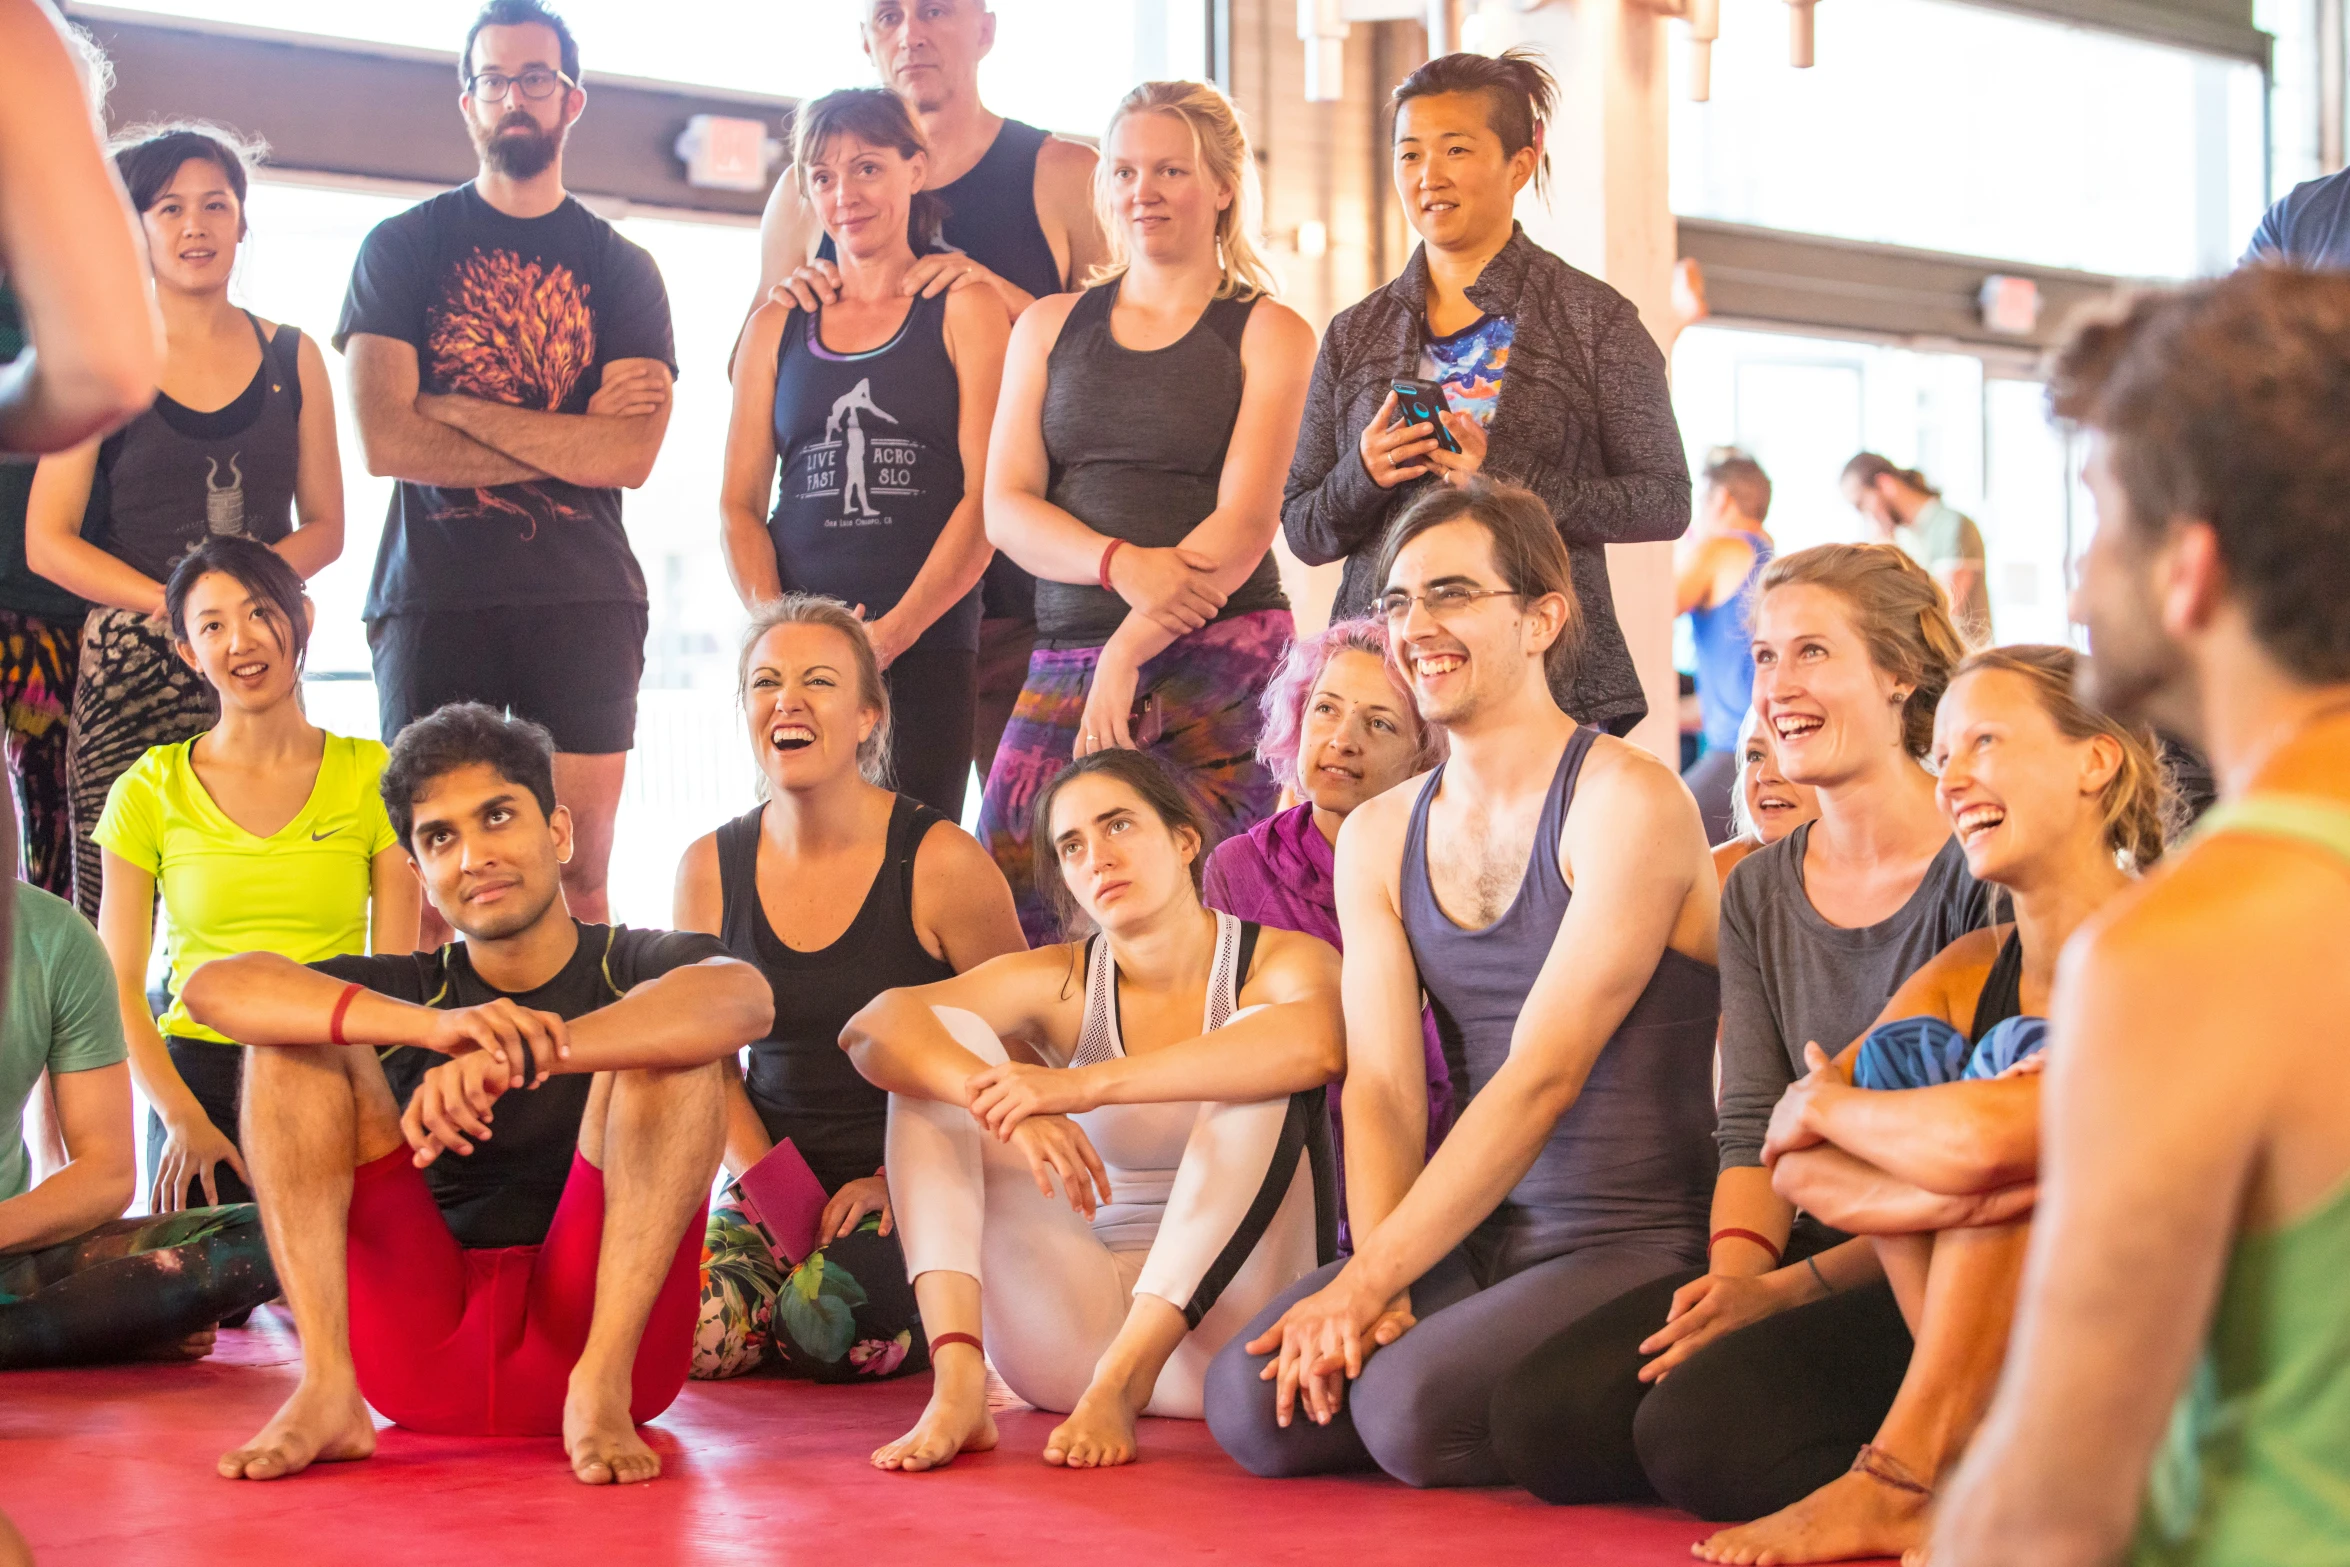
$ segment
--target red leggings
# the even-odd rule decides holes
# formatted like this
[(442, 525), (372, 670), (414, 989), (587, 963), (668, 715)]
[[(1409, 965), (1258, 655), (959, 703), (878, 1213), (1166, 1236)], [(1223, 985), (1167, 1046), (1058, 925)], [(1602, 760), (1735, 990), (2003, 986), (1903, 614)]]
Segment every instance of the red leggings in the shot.
[[(361, 1392), (371, 1406), (401, 1426), (444, 1435), (548, 1436), (560, 1434), (569, 1375), (586, 1344), (592, 1317), (605, 1205), (603, 1173), (577, 1154), (556, 1213), (542, 1245), (470, 1250), (457, 1244), (406, 1147), (357, 1169), (349, 1217), (348, 1270), (352, 1350)], [(665, 1411), (688, 1378), (706, 1217), (698, 1213), (684, 1231), (640, 1342), (633, 1370), (632, 1416), (641, 1423)]]

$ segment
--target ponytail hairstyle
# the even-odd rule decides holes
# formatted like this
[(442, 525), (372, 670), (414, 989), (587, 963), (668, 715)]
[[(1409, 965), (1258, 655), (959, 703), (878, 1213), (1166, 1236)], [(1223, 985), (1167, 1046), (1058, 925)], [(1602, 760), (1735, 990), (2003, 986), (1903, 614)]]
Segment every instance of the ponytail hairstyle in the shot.
[(1132, 89), (1118, 104), (1103, 135), (1104, 158), (1097, 164), (1094, 200), (1111, 258), (1086, 280), (1089, 288), (1122, 277), (1131, 267), (1123, 227), (1116, 219), (1107, 147), (1119, 124), (1130, 115), (1152, 113), (1175, 116), (1188, 126), (1202, 173), (1233, 198), (1218, 215), (1215, 234), (1222, 279), (1214, 297), (1249, 299), (1278, 293), (1279, 279), (1255, 245), (1263, 219), (1263, 198), (1254, 154), (1238, 109), (1217, 87), (1200, 81), (1148, 81)]
[(1901, 468), (1877, 453), (1864, 451), (1851, 459), (1842, 471), (1841, 482), (1846, 485), (1856, 485), (1864, 489), (1873, 488), (1879, 479), (1890, 476), (1913, 489), (1938, 498), (1942, 492), (1930, 483), (1920, 470)]
[[(835, 598), (794, 591), (760, 605), (753, 613), (738, 655), (738, 702), (747, 706), (749, 672), (754, 651), (768, 633), (783, 625), (808, 625), (833, 629), (847, 642), (854, 667), (860, 705), (880, 715), (874, 727), (856, 749), (858, 771), (869, 782), (881, 788), (893, 788), (891, 761), (892, 717), (889, 695), (865, 624), (848, 605)], [(767, 796), (763, 774), (760, 787), (762, 800)]]
[[(822, 154), (832, 142), (844, 134), (870, 147), (889, 148), (905, 158), (929, 154), (927, 141), (915, 119), (895, 92), (876, 87), (841, 89), (801, 105), (794, 115), (792, 149), (793, 165), (803, 195), (807, 195), (807, 170), (812, 159)], [(909, 203), (908, 242), (918, 255), (937, 248), (949, 208), (933, 191), (917, 189)]]
[(2120, 749), (2121, 764), (2102, 792), (2101, 801), (2107, 840), (2119, 863), (2143, 874), (2163, 857), (2177, 814), (2176, 796), (2155, 735), (2146, 727), (2123, 724), (2079, 699), (2076, 683), (2082, 657), (2068, 646), (2020, 644), (1988, 649), (1971, 655), (1958, 668), (1952, 678), (1979, 672), (2003, 672), (2026, 680), (2037, 703), (2067, 740), (2080, 741), (2102, 736), (2112, 739)]
[(1921, 761), (1930, 754), (1936, 707), (1959, 666), (1967, 656), (1967, 648), (1951, 617), (1947, 595), (1932, 576), (1896, 545), (1882, 543), (1820, 545), (1775, 558), (1765, 569), (1755, 591), (1757, 602), (1777, 588), (1799, 585), (1817, 586), (1837, 595), (1845, 604), (1878, 672), (1911, 687), (1902, 712), (1903, 750)]
[(1557, 104), (1558, 86), (1541, 51), (1519, 44), (1496, 56), (1459, 52), (1432, 59), (1415, 69), (1394, 89), (1390, 99), (1391, 125), (1405, 104), (1415, 98), (1458, 93), (1479, 93), (1487, 99), (1489, 125), (1500, 139), (1506, 159), (1530, 147), (1538, 153), (1533, 185), (1537, 198), (1548, 199), (1551, 164), (1546, 135)]

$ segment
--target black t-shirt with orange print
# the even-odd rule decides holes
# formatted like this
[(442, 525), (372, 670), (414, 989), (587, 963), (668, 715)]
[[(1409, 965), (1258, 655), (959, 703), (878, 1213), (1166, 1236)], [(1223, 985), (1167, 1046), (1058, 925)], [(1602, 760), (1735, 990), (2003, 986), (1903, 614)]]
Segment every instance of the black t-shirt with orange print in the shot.
[[(361, 247), (333, 344), (341, 350), (354, 333), (406, 340), (417, 350), (421, 388), (554, 413), (582, 414), (613, 361), (650, 357), (676, 369), (668, 296), (652, 256), (571, 197), (542, 218), (517, 219), (496, 210), (468, 183), (378, 224)], [(622, 526), (620, 491), (550, 480), (476, 489), (448, 489), (404, 482), (396, 486), (363, 613), (371, 619), (402, 612), (579, 603), (647, 603), (645, 583)]]

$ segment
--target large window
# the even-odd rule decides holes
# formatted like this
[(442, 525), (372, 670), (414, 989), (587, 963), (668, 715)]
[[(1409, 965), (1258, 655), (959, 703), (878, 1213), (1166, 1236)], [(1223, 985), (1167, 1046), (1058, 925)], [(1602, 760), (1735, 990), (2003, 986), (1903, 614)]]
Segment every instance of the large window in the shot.
[[(2224, 271), (2241, 252), (2267, 201), (2263, 75), (2254, 65), (1945, 0), (1880, 0), (1820, 7), (1817, 67), (1800, 72), (1787, 66), (1785, 9), (1779, 0), (1725, 0), (1710, 103), (1674, 103), (1670, 184), (1677, 213), (1782, 229), (2137, 277), (2183, 277)], [(1676, 53), (1687, 50), (1683, 29), (1674, 28)]]
[(2001, 642), (2070, 640), (2066, 603), (2077, 546), (2083, 543), (2066, 442), (2046, 418), (2042, 383), (1970, 354), (1926, 352), (1870, 343), (1703, 326), (1682, 334), (1673, 361), (1676, 409), (1695, 472), (1713, 445), (1737, 445), (1755, 456), (1774, 482), (1768, 527), (1780, 552), (1865, 537), (1865, 526), (1839, 493), (1841, 469), (1857, 451), (1872, 450), (1925, 473), (1951, 503), (1977, 520), (1985, 540), (1995, 633)]
[[(846, 0), (705, 0), (682, 10), (641, 0), (562, 0), (557, 6), (578, 34), (591, 88), (597, 71), (795, 98), (873, 80), (861, 50), (856, 19), (861, 7)], [(983, 89), (996, 110), (1067, 132), (1098, 134), (1120, 94), (1136, 80), (1206, 74), (1206, 0), (994, 0), (999, 41), (982, 71)], [(316, 35), (453, 51), (480, 7), (480, 0), (139, 0), (138, 10)]]

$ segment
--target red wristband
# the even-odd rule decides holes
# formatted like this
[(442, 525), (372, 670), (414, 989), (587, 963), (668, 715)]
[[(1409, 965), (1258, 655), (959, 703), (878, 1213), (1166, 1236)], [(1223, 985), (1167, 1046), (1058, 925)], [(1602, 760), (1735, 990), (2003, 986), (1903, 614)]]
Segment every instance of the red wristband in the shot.
[(1783, 1258), (1783, 1250), (1764, 1236), (1749, 1229), (1734, 1227), (1727, 1227), (1716, 1231), (1709, 1238), (1709, 1262), (1711, 1250), (1724, 1239), (1735, 1238), (1749, 1242), (1767, 1252), (1775, 1269)]
[(939, 1348), (952, 1344), (962, 1344), (970, 1346), (984, 1354), (984, 1346), (977, 1336), (959, 1332), (950, 1332), (932, 1336), (929, 1341), (929, 1348), (934, 1357)]
[(353, 981), (344, 990), (335, 1004), (330, 1017), (328, 1036), (331, 1043), (338, 1046), (346, 1046), (349, 1042), (343, 1035), (343, 1024), (347, 1013), (354, 999), (366, 989), (365, 985)]
[(1097, 573), (1098, 585), (1105, 591), (1115, 591), (1111, 583), (1109, 574), (1112, 557), (1127, 541), (1120, 539), (1111, 539), (1101, 555)]

